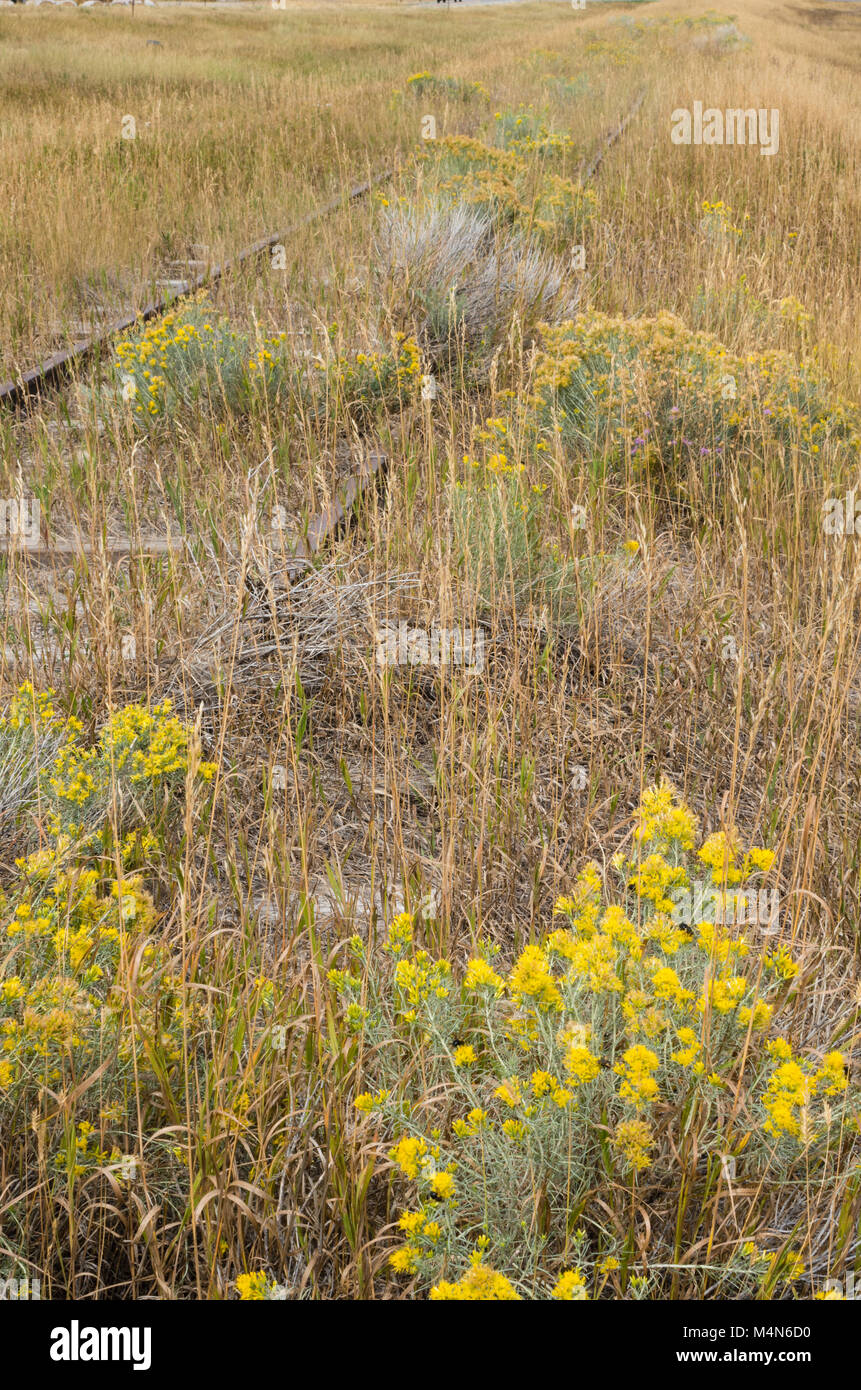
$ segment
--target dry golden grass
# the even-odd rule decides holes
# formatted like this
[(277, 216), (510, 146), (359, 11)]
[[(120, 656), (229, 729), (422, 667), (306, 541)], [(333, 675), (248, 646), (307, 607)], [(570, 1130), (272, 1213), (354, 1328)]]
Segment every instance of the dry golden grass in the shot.
[[(189, 995), (211, 991), (225, 1010), (204, 1024), (203, 1062), (184, 1071), (168, 1105), (156, 1081), (137, 1098), (137, 1124), (121, 1140), (141, 1160), (141, 1183), (108, 1192), (95, 1170), (77, 1185), (23, 1129), (0, 1143), (0, 1270), (28, 1267), (52, 1296), (229, 1297), (241, 1273), (263, 1268), (296, 1298), (395, 1296), (400, 1286), (384, 1267), (397, 1190), (352, 1109), (368, 1058), (337, 1026), (325, 975), (354, 931), (373, 944), (391, 914), (436, 894), (431, 944), (462, 962), (482, 936), (511, 953), (541, 935), (580, 863), (630, 845), (630, 817), (644, 786), (666, 775), (711, 829), (736, 823), (746, 839), (775, 847), (787, 942), (805, 962), (831, 951), (795, 1021), (823, 1049), (841, 1028), (846, 1055), (854, 1050), (861, 879), (861, 549), (822, 536), (821, 503), (857, 484), (857, 459), (816, 475), (796, 447), (737, 453), (708, 475), (695, 458), (676, 471), (578, 456), (560, 443), (542, 475), (553, 501), (545, 539), (586, 563), (636, 538), (636, 564), (602, 571), (593, 590), (556, 627), (512, 606), (505, 572), (488, 599), (457, 562), (450, 486), (481, 425), (530, 391), (536, 358), (514, 328), (489, 373), (442, 372), (434, 406), (410, 397), (360, 431), (341, 400), (319, 421), (304, 403), (249, 412), (181, 410), (169, 431), (141, 437), (120, 405), (99, 415), (89, 376), (27, 418), (3, 417), (0, 495), (37, 494), (55, 535), (180, 534), (183, 553), (115, 575), (97, 554), (56, 580), (15, 560), (2, 572), (0, 694), (30, 679), (96, 730), (112, 704), (172, 696), (220, 765), (210, 804), (152, 876), (163, 937), (178, 949)], [(385, 198), (413, 198), (420, 116), (435, 114), (439, 136), (492, 132), (494, 112), (535, 103), (587, 159), (641, 90), (644, 104), (598, 170), (580, 307), (634, 318), (670, 311), (742, 356), (781, 347), (822, 365), (840, 396), (861, 396), (861, 164), (855, 93), (861, 61), (860, 7), (740, 0), (733, 21), (749, 43), (720, 52), (654, 21), (703, 15), (706, 5), (589, 5), (584, 16), (558, 4), (464, 8), (290, 3), (286, 13), (259, 6), (0, 14), (0, 151), (7, 194), (0, 227), (0, 379), (64, 343), (72, 326), (147, 298), (153, 280), (200, 242), (221, 258), (388, 163), (400, 168)], [(212, 293), (212, 307), (249, 332), (294, 332), (294, 364), (305, 348), (374, 352), (399, 325), (375, 275), (378, 196), (298, 233), (286, 243), (286, 272), (251, 263)], [(372, 441), (390, 450), (391, 471), (292, 622), (263, 533), (276, 502), (296, 521), (328, 502), (355, 454)], [(404, 614), (413, 624), (482, 627), (488, 635), (488, 666), (479, 680), (412, 669), (381, 679), (361, 584), (376, 580), (374, 622)], [(672, 145), (669, 113), (694, 104), (779, 108), (780, 152)], [(846, 1180), (840, 1240), (830, 1245), (821, 1201), (795, 1235), (814, 1284), (856, 1263), (857, 1180)], [(273, 980), (287, 1045), (274, 1064), (233, 1026), (250, 1018), (259, 974)], [(147, 1182), (147, 1162), (165, 1125), (182, 1155), (184, 1219)], [(416, 71), (485, 84), (491, 99), (393, 98)], [(701, 230), (703, 200), (728, 204), (742, 236), (708, 236)], [(89, 1102), (63, 1094), (51, 1123), (74, 1126)], [(778, 1203), (758, 1233), (766, 1243), (789, 1239)], [(0, 893), (14, 882), (13, 840), (0, 849)], [(120, 139), (123, 115), (136, 116), (137, 140)], [(810, 313), (809, 321), (779, 311), (792, 297)], [(574, 504), (587, 506), (584, 530), (567, 525)], [(122, 660), (121, 637), (135, 635), (136, 661)], [(283, 790), (271, 788), (272, 767), (287, 769)]]

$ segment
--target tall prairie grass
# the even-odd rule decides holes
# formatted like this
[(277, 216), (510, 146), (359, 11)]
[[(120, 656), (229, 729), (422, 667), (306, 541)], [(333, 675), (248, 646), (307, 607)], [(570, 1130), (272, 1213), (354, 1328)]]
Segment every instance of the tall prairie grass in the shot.
[[(858, 538), (825, 534), (822, 504), (857, 487), (859, 155), (852, 100), (861, 54), (850, 6), (829, 5), (826, 20), (748, 0), (730, 18), (663, 0), (654, 4), (443, 9), (378, 5), (9, 12), (0, 15), (0, 148), (7, 194), (0, 220), (0, 350), (5, 378), (195, 259), (228, 255), (383, 166), (391, 180), (228, 277), (195, 305), (101, 361), (27, 416), (0, 418), (0, 497), (37, 497), (48, 544), (78, 538), (90, 548), (55, 571), (0, 553), (0, 1277), (40, 1277), (44, 1296), (367, 1298), (463, 1294), (590, 1296), (810, 1297), (858, 1265), (857, 1132), (842, 1097), (856, 1095), (861, 816)], [(697, 821), (697, 843), (767, 847), (778, 933), (750, 929), (750, 962), (791, 958), (774, 1021), (748, 1018), (706, 1090), (680, 1091), (667, 1037), (623, 1035), (633, 1009), (582, 1019), (545, 952), (585, 865), (596, 903), (623, 893), (634, 956), (652, 910), (636, 903), (638, 806), (663, 778)], [(494, 1094), (502, 1060), (565, 1082), (566, 1026), (588, 1022), (601, 1072), (588, 1115), (588, 1160), (566, 1196), (563, 1124), (539, 1078), (540, 1123)], [(672, 145), (670, 113), (693, 103), (780, 108), (780, 152)], [(296, 539), (371, 448), (389, 455), (386, 479), (362, 497), (353, 526), (297, 586), (288, 573)], [(404, 623), (420, 642), (439, 629), (483, 633), (481, 667), (380, 661), (381, 635)], [(815, 1090), (778, 1178), (766, 1162), (771, 1072), (792, 1061)], [(626, 1131), (625, 1054), (640, 1045), (660, 1059), (655, 1125)], [(432, 1037), (477, 1053), (497, 1028), (513, 1033), (476, 1074), (412, 1033), (430, 981), (447, 1019)], [(677, 1026), (699, 1028), (721, 963), (685, 940), (678, 986), (708, 1001)], [(492, 1109), (497, 1219), (482, 1224), (474, 1109)], [(507, 1261), (504, 1200), (513, 1178), (534, 1228)], [(112, 565), (110, 540), (171, 535), (177, 549)], [(756, 1201), (730, 1202), (720, 1143), (762, 1183)], [(524, 265), (553, 270), (552, 295), (527, 315), (516, 280)], [(578, 176), (640, 93), (643, 103), (584, 191)], [(468, 188), (440, 157), (446, 137), (467, 137), (474, 157)], [(478, 958), (495, 976), (479, 1013), (459, 991)], [(526, 1159), (552, 1130), (551, 1196)], [(456, 1120), (470, 1128), (462, 1175), (451, 1169)], [(613, 1231), (601, 1229), (600, 1184), (613, 1190)], [(431, 217), (440, 255), (413, 254)], [(752, 1089), (735, 1112), (725, 1097), (743, 1076)], [(206, 340), (186, 355), (185, 314)], [(545, 1063), (529, 1061), (534, 1022)]]

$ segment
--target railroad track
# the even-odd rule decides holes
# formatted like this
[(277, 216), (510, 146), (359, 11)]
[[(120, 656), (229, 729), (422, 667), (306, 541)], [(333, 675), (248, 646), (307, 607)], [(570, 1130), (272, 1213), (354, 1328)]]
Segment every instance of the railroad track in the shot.
[(616, 126), (606, 133), (592, 158), (580, 168), (578, 176), (581, 182), (588, 182), (596, 173), (609, 150), (621, 137), (642, 106), (646, 94), (645, 87), (639, 91), (627, 113), (620, 120)]
[[(0, 405), (25, 412), (37, 405), (45, 393), (67, 380), (74, 368), (95, 359), (114, 337), (163, 314), (178, 301), (212, 285), (243, 264), (281, 244), (309, 225), (368, 195), (376, 187), (393, 177), (395, 165), (350, 188), (345, 198), (343, 194), (318, 207), (287, 228), (255, 242), (224, 262), (211, 264), (192, 277), (161, 282), (168, 293), (111, 322), (13, 379), (0, 384)], [(172, 538), (155, 538), (137, 543), (122, 539), (92, 544), (79, 535), (71, 540), (47, 541), (41, 536), (32, 543), (0, 537), (0, 556), (13, 554), (25, 563), (50, 568), (64, 568), (76, 560), (99, 557), (115, 565), (139, 556), (158, 557), (180, 552), (182, 542)], [(348, 523), (349, 515), (371, 481), (380, 478), (388, 464), (387, 456), (377, 451), (370, 453), (349, 476), (339, 498), (310, 520), (306, 534), (295, 539), (288, 571), (294, 578), (305, 572), (321, 548)]]
[(227, 260), (210, 265), (191, 278), (160, 282), (169, 287), (169, 293), (151, 301), (139, 309), (112, 321), (95, 333), (75, 342), (68, 348), (51, 356), (12, 380), (0, 383), (0, 405), (25, 411), (36, 402), (44, 391), (60, 383), (69, 376), (73, 368), (90, 360), (114, 337), (163, 314), (176, 302), (218, 281), (244, 263), (287, 241), (304, 228), (363, 197), (393, 176), (395, 165), (348, 189), (346, 199), (343, 194), (316, 208), (285, 229), (255, 242)]
[[(292, 584), (304, 575), (328, 543), (348, 528), (353, 512), (366, 492), (383, 479), (388, 468), (389, 455), (373, 448), (357, 462), (331, 503), (311, 518), (306, 531), (285, 541), (289, 552), (285, 573)], [(32, 545), (20, 540), (0, 539), (0, 556), (22, 564), (64, 571), (76, 560), (88, 564), (94, 558), (115, 566), (134, 559), (166, 557), (181, 554), (184, 548), (182, 539), (174, 537), (157, 537), (136, 542), (126, 539), (101, 540), (94, 544), (78, 536), (71, 540), (46, 541), (42, 538)]]
[[(74, 368), (97, 356), (113, 337), (161, 315), (174, 303), (216, 282), (246, 262), (271, 250), (311, 224), (368, 195), (375, 187), (394, 177), (396, 164), (349, 189), (346, 198), (342, 195), (313, 210), (284, 230), (261, 239), (219, 264), (208, 265), (193, 277), (163, 282), (169, 293), (112, 322), (20, 375), (17, 379), (0, 384), (0, 404), (25, 412), (39, 401), (43, 393), (66, 380)], [(367, 488), (380, 482), (388, 467), (388, 455), (378, 450), (370, 450), (349, 475), (338, 497), (311, 519), (304, 534), (292, 540), (287, 572), (291, 583), (304, 574), (327, 543), (348, 527), (351, 516)], [(40, 538), (36, 544), (9, 543), (0, 538), (0, 556), (13, 552), (26, 563), (50, 567), (67, 567), (73, 560), (99, 557), (115, 565), (140, 556), (158, 557), (178, 553), (183, 545), (177, 538), (156, 538), (136, 543), (126, 540), (102, 541), (94, 546), (79, 536), (70, 541), (47, 542)], [(578, 170), (581, 183), (593, 178), (611, 147), (619, 140), (643, 104), (645, 89), (639, 91), (627, 113), (603, 136), (593, 157)]]
[[(244, 263), (269, 251), (309, 225), (337, 211), (343, 206), (366, 196), (376, 187), (392, 178), (397, 170), (397, 162), (349, 189), (345, 198), (343, 193), (315, 209), (285, 229), (253, 243), (222, 263), (206, 264), (202, 261), (189, 261), (187, 265), (204, 264), (204, 269), (192, 277), (160, 282), (170, 291), (136, 310), (104, 325), (99, 332), (84, 336), (66, 349), (56, 353), (12, 379), (0, 383), (0, 405), (22, 410), (37, 402), (43, 391), (61, 382), (76, 365), (83, 364), (92, 358), (114, 337), (154, 318), (167, 311), (175, 302), (217, 282)], [(582, 183), (593, 178), (609, 150), (621, 137), (638, 112), (645, 97), (644, 88), (637, 95), (628, 111), (613, 128), (605, 134), (592, 158), (580, 166), (578, 177)]]

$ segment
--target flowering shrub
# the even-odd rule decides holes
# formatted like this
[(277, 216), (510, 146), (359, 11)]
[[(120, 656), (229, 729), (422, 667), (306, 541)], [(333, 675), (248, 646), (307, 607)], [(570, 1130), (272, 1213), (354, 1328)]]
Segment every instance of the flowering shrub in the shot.
[(417, 344), (404, 333), (397, 334), (390, 351), (338, 352), (331, 343), (338, 325), (330, 326), (324, 352), (295, 368), (287, 360), (287, 335), (282, 333), (253, 342), (222, 318), (216, 318), (199, 297), (151, 324), (142, 335), (117, 345), (117, 389), (138, 423), (147, 428), (160, 419), (169, 419), (181, 405), (198, 402), (239, 411), (290, 401), (324, 423), (335, 399), (339, 401), (354, 415), (372, 411), (381, 405), (393, 406), (417, 391), (421, 369)]
[(173, 415), (180, 405), (201, 402), (237, 410), (249, 408), (257, 398), (272, 402), (288, 394), (292, 378), (284, 357), (287, 335), (282, 333), (253, 344), (246, 335), (236, 331), (224, 317), (217, 317), (200, 296), (148, 324), (143, 333), (120, 342), (116, 349), (118, 392), (137, 423), (149, 429), (154, 421)]
[(703, 200), (701, 205), (702, 215), (700, 222), (700, 230), (707, 239), (719, 243), (740, 238), (744, 235), (744, 227), (736, 225), (733, 221), (733, 209), (722, 200)]
[(552, 167), (554, 155), (565, 155), (571, 146), (568, 137), (552, 135), (539, 119), (531, 122), (535, 131), (524, 130), (516, 137), (508, 131), (520, 132), (517, 122), (525, 117), (500, 118), (502, 147), (494, 147), (468, 136), (451, 136), (434, 143), (439, 147), (423, 158), (431, 163), (431, 181), (436, 191), (460, 203), (467, 203), (489, 212), (498, 226), (515, 226), (528, 235), (539, 237), (552, 249), (565, 250), (582, 234), (598, 208), (596, 192), (564, 177)]
[[(528, 944), (506, 970), (495, 947), (484, 943), (462, 971), (418, 946), (413, 918), (404, 912), (391, 923), (381, 962), (369, 959), (360, 938), (352, 940), (352, 968), (330, 973), (347, 1030), (362, 1036), (371, 1086), (354, 1105), (376, 1127), (409, 1196), (390, 1266), (436, 1298), (583, 1298), (594, 1296), (772, 1295), (804, 1275), (804, 1256), (786, 1241), (768, 1251), (755, 1243), (774, 1193), (787, 1191), (795, 1173), (821, 1193), (858, 1134), (842, 1055), (824, 1037), (816, 1053), (797, 1050), (779, 1024), (783, 1012), (790, 1027), (798, 967), (786, 948), (766, 949), (718, 922), (695, 922), (689, 930), (674, 921), (675, 897), (705, 865), (721, 888), (728, 921), (739, 886), (771, 870), (774, 855), (760, 848), (743, 852), (735, 831), (710, 834), (696, 851), (696, 818), (665, 781), (646, 792), (634, 820), (632, 857), (614, 857), (617, 891), (607, 898), (598, 865), (588, 863), (554, 907), (554, 924), (541, 943)], [(828, 1223), (829, 1195), (819, 1216)]]
[(452, 512), (455, 553), (478, 592), (489, 601), (496, 595), (509, 595), (515, 609), (540, 596), (546, 586), (541, 582), (550, 578), (542, 561), (544, 490), (540, 484), (533, 489), (525, 479), (526, 465), (518, 460), (515, 442), (507, 427), (507, 422), (501, 418), (487, 421), (492, 436), (483, 458), (463, 457), (468, 471), (465, 481), (455, 485), (452, 492)]
[[(192, 747), (192, 731), (173, 714), (169, 699), (152, 708), (134, 703), (110, 714), (94, 745), (83, 742), (81, 721), (63, 716), (53, 705), (54, 691), (35, 692), (31, 683), (25, 683), (10, 703), (8, 714), (0, 716), (0, 765), (26, 762), (30, 804), (39, 800), (46, 811), (46, 825), (53, 836), (82, 837), (98, 829), (111, 805), (139, 819), (141, 810), (164, 809), (164, 791), (186, 777)], [(211, 780), (216, 766), (193, 755), (195, 776), (205, 782)], [(27, 809), (19, 796), (18, 810)]]
[[(43, 847), (18, 858), (0, 885), (0, 1126), (4, 1160), (15, 1175), (6, 1192), (4, 1247), (22, 1268), (38, 1267), (47, 1290), (65, 1288), (70, 1271), (100, 1267), (128, 1277), (128, 1227), (111, 1213), (145, 1201), (158, 1239), (168, 1231), (178, 1250), (193, 1237), (189, 1213), (211, 1164), (221, 1172), (243, 1136), (236, 1164), (243, 1181), (263, 1184), (271, 1155), (263, 1152), (260, 1170), (248, 1117), (253, 1105), (242, 1066), (243, 1050), (253, 1050), (255, 1075), (271, 1074), (279, 1059), (272, 1046), (276, 982), (256, 972), (248, 943), (224, 941), (190, 949), (187, 919), (182, 937), (175, 930), (176, 905), (166, 890), (170, 868), (163, 813), (165, 794), (178, 779), (207, 781), (214, 769), (198, 760), (194, 733), (163, 706), (130, 705), (111, 716), (92, 748), (84, 744), (79, 723), (61, 719), (50, 695), (21, 689), (0, 722), (0, 746), (29, 728), (42, 798), (53, 799), (54, 812), (37, 816)], [(116, 836), (104, 797), (121, 787), (138, 824)], [(39, 1189), (51, 1214), (51, 1251), (42, 1250), (40, 1222), (32, 1220), (32, 1193)], [(280, 1297), (274, 1284), (249, 1275), (248, 1297)], [(72, 823), (83, 820), (89, 833), (72, 838)], [(228, 1059), (218, 1054), (225, 1038)]]
[(241, 1275), (236, 1279), (236, 1287), (240, 1301), (283, 1301), (286, 1297), (286, 1289), (268, 1276), (263, 1270)]
[[(112, 847), (104, 822), (112, 800), (126, 792), (135, 799), (138, 811), (163, 800), (164, 789), (188, 772), (193, 733), (171, 713), (169, 701), (153, 709), (131, 704), (110, 716), (94, 746), (83, 744), (80, 721), (64, 718), (53, 708), (52, 691), (37, 693), (29, 683), (21, 688), (0, 722), (0, 746), (27, 731), (43, 797), (52, 809), (41, 819), (53, 843), (17, 860), (18, 879), (0, 899), (0, 934), (6, 943), (0, 975), (0, 1096), (20, 1100), (43, 1086), (74, 1085), (74, 1078), (97, 1066), (109, 1046), (121, 1062), (131, 1063), (132, 1044), (117, 1031), (127, 1002), (122, 991), (114, 992), (120, 975), (137, 955), (137, 982), (148, 999), (137, 1016), (157, 1023), (162, 1005), (160, 974), (166, 962), (165, 949), (150, 939), (156, 916), (152, 898), (133, 868), (159, 846), (158, 836), (147, 823), (127, 831), (106, 861), (98, 852)], [(206, 782), (215, 768), (192, 755), (194, 775)], [(181, 1032), (175, 1032), (169, 1048), (174, 1060), (181, 1056)], [(163, 1044), (175, 1025), (163, 1018), (161, 1035)], [(117, 861), (125, 871), (117, 877)]]
[[(18, 861), (19, 878), (0, 902), (0, 1128), (8, 1139), (3, 1155), (30, 1177), (7, 1194), (8, 1230), (14, 1252), (18, 1230), (27, 1228), (28, 1191), (42, 1185), (55, 1216), (51, 1261), (41, 1267), (44, 1278), (70, 1259), (122, 1260), (127, 1235), (121, 1231), (116, 1248), (103, 1203), (122, 1193), (132, 1203), (143, 1190), (173, 1234), (186, 1228), (192, 1182), (189, 1165), (208, 1165), (207, 1142), (222, 1156), (245, 1130), (250, 1102), (241, 1071), (217, 1068), (213, 1058), (219, 1034), (248, 1039), (264, 1069), (275, 995), (274, 983), (261, 977), (245, 986), (247, 997), (240, 1009), (233, 996), (212, 988), (212, 973), (200, 977), (179, 943), (171, 942), (142, 875), (129, 866), (136, 857), (159, 861), (157, 838), (148, 832), (127, 837), (121, 847), (121, 874), (59, 840), (55, 846)], [(191, 1150), (186, 1147), (183, 1097), (189, 1084), (203, 1109), (189, 1117)], [(226, 979), (240, 979), (249, 961), (239, 952), (225, 958)], [(79, 1224), (71, 1253), (66, 1244), (64, 1211), (76, 1212)], [(218, 1070), (218, 1116), (208, 1116), (206, 1096)], [(241, 1150), (244, 1175), (256, 1178), (252, 1145)], [(103, 1218), (94, 1222), (86, 1217), (85, 1198), (98, 1203)], [(242, 1297), (279, 1297), (276, 1287), (267, 1285)], [(33, 1258), (23, 1236), (17, 1248), (23, 1266)]]
[(562, 154), (572, 151), (575, 147), (570, 135), (550, 130), (543, 115), (536, 111), (533, 105), (521, 104), (516, 111), (496, 112), (494, 116), (498, 143), (503, 148), (520, 155), (536, 153), (542, 156)]
[(31, 682), (25, 682), (10, 702), (7, 714), (0, 714), (0, 826), (8, 833), (13, 821), (38, 804), (40, 789), (40, 764), (47, 766), (57, 755), (68, 739), (76, 737), (82, 727), (78, 720), (62, 720), (55, 709), (50, 692), (36, 692)]
[(516, 611), (531, 607), (555, 625), (583, 618), (584, 602), (588, 602), (599, 574), (606, 578), (611, 566), (617, 574), (625, 571), (638, 549), (637, 542), (625, 541), (614, 553), (602, 552), (595, 556), (573, 556), (552, 539), (551, 495), (550, 482), (531, 479), (552, 478), (546, 440), (541, 439), (534, 416), (515, 402), (505, 415), (487, 418), (484, 428), (472, 432), (474, 453), (463, 455), (464, 479), (455, 483), (452, 492), (452, 514), (455, 556), (478, 594), (488, 601), (507, 601)]
[[(72, 1088), (76, 1079), (96, 1068), (107, 1050), (117, 1049), (119, 1064), (116, 1082), (122, 1092), (122, 1074), (132, 1066), (134, 1048), (119, 1026), (125, 1006), (121, 994), (114, 995), (119, 968), (140, 950), (141, 985), (152, 994), (158, 1017), (157, 979), (164, 967), (164, 954), (149, 937), (156, 916), (151, 897), (136, 874), (122, 879), (79, 865), (64, 838), (55, 848), (42, 850), (18, 862), (20, 878), (10, 897), (17, 903), (1, 929), (5, 941), (4, 964), (0, 979), (0, 1105), (34, 1100), (43, 1086)], [(181, 1055), (181, 1032), (167, 1020), (162, 1041), (172, 1032), (171, 1049), (175, 1059)], [(145, 1065), (145, 1048), (140, 1042), (137, 1061)]]
[(322, 357), (315, 360), (316, 370), (322, 374), (306, 401), (306, 407), (324, 417), (333, 400), (339, 400), (354, 417), (369, 413), (379, 406), (395, 407), (399, 402), (413, 399), (418, 393), (422, 368), (419, 349), (415, 340), (402, 332), (397, 332), (390, 351), (382, 351), (345, 353), (332, 351), (327, 360)]
[(536, 371), (534, 404), (544, 409), (547, 420), (558, 423), (565, 438), (586, 449), (610, 449), (623, 455), (627, 449), (643, 462), (689, 456), (718, 458), (731, 447), (752, 446), (758, 441), (792, 444), (809, 457), (835, 449), (857, 449), (861, 441), (861, 418), (857, 408), (835, 397), (816, 361), (799, 362), (788, 352), (773, 350), (742, 358), (728, 351), (713, 334), (688, 329), (674, 314), (660, 313), (656, 319), (624, 319), (590, 311), (565, 324), (547, 327)]
[(426, 71), (412, 74), (407, 80), (405, 92), (412, 97), (430, 95), (468, 102), (477, 96), (489, 99), (489, 92), (482, 82), (462, 79), (438, 77)]

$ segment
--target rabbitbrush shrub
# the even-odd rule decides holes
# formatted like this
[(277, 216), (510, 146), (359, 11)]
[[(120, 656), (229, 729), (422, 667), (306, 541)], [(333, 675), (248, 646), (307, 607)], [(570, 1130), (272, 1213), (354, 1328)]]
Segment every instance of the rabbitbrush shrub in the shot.
[(208, 1242), (207, 1278), (218, 1279), (214, 1253), (223, 1233), (216, 1220), (207, 1234), (206, 1207), (194, 1212), (209, 1177), (239, 1162), (244, 1182), (262, 1179), (268, 1156), (259, 1172), (240, 1138), (251, 1102), (240, 1062), (244, 1047), (254, 1044), (258, 1078), (273, 1064), (269, 1020), (276, 991), (247, 942), (213, 933), (191, 945), (189, 921), (177, 905), (175, 842), (181, 827), (194, 830), (215, 766), (201, 762), (196, 734), (166, 706), (129, 705), (114, 711), (93, 743), (54, 706), (53, 692), (37, 693), (27, 684), (0, 717), (0, 757), (27, 739), (36, 775), (40, 814), (33, 815), (32, 797), (16, 809), (16, 819), (36, 822), (40, 846), (5, 867), (0, 893), (0, 1151), (3, 1183), (3, 1224), (0, 1278), (38, 1277), (44, 1297), (82, 1295), (97, 1285), (166, 1292), (161, 1260), (168, 1249), (185, 1269), (194, 1239)]
[(819, 363), (776, 350), (742, 356), (727, 349), (713, 334), (689, 329), (678, 317), (665, 311), (652, 319), (621, 318), (590, 311), (565, 324), (548, 325), (536, 366), (533, 404), (579, 454), (607, 451), (620, 459), (630, 457), (646, 469), (692, 457), (702, 471), (719, 471), (729, 453), (794, 447), (809, 463), (856, 450), (861, 442), (861, 417), (856, 406), (837, 397)]
[[(330, 972), (346, 1031), (361, 1037), (367, 1089), (355, 1099), (361, 1141), (391, 1159), (403, 1208), (389, 1258), (391, 1268), (433, 1299), (788, 1296), (807, 1276), (807, 1261), (837, 1212), (843, 1225), (828, 1257), (835, 1262), (852, 1228), (845, 1218), (857, 1187), (857, 1122), (842, 1055), (826, 1028), (812, 1045), (799, 1046), (794, 1035), (816, 982), (777, 938), (730, 927), (736, 893), (772, 869), (773, 853), (755, 847), (744, 853), (733, 830), (711, 834), (696, 851), (696, 819), (665, 782), (646, 791), (634, 823), (632, 858), (614, 856), (615, 892), (607, 893), (597, 864), (587, 864), (556, 903), (552, 928), (504, 968), (494, 947), (484, 944), (461, 970), (418, 945), (416, 921), (406, 912), (393, 919), (379, 957), (354, 937), (349, 966)], [(718, 891), (720, 920), (681, 925), (674, 918), (677, 894), (707, 873)]]

